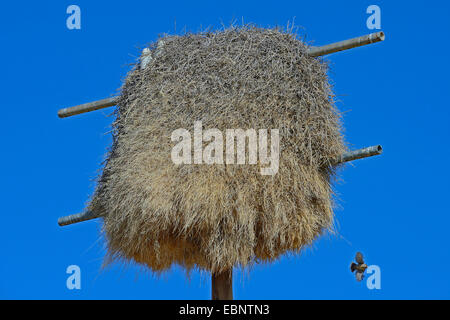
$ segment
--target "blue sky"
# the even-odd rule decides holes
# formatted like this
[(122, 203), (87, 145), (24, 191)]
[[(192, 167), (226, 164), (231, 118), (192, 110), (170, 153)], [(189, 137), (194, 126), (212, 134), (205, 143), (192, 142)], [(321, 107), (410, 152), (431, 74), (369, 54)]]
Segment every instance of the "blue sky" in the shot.
[[(338, 107), (344, 112), (345, 136), (353, 149), (382, 143), (384, 155), (355, 162), (341, 173), (343, 181), (337, 187), (341, 206), (335, 211), (339, 234), (323, 237), (299, 256), (282, 258), (274, 264), (257, 266), (246, 275), (235, 272), (235, 298), (243, 299), (450, 299), (450, 278), (446, 273), (450, 260), (449, 240), (448, 173), (449, 103), (448, 23), (449, 2), (439, 1), (207, 1), (201, 2), (81, 1), (4, 2), (0, 11), (2, 76), (0, 80), (2, 120), (0, 128), (2, 144), (0, 162), (2, 168), (0, 242), (0, 299), (210, 299), (209, 275), (194, 273), (189, 282), (178, 267), (161, 278), (141, 273), (137, 267), (122, 268), (119, 264), (101, 272), (104, 246), (99, 233), (101, 221), (92, 221), (62, 228), (56, 224), (57, 217), (81, 211), (94, 187), (93, 181), (104, 153), (111, 140), (107, 132), (112, 119), (108, 109), (66, 119), (57, 119), (57, 109), (103, 98), (114, 94), (142, 46), (156, 39), (159, 33), (173, 33), (175, 28), (196, 31), (202, 26), (217, 26), (235, 19), (266, 26), (285, 25), (295, 17), (295, 23), (303, 27), (309, 40), (321, 45), (373, 32), (366, 27), (366, 8), (373, 3), (380, 7), (382, 30), (387, 34), (384, 42), (328, 56), (331, 66), (330, 75), (340, 100)], [(347, 267), (358, 250), (364, 253), (368, 263), (381, 267), (381, 290), (369, 290), (364, 283), (357, 283)], [(81, 7), (81, 30), (68, 30), (66, 9), (71, 3)], [(81, 290), (68, 290), (66, 268), (73, 264), (81, 267)]]

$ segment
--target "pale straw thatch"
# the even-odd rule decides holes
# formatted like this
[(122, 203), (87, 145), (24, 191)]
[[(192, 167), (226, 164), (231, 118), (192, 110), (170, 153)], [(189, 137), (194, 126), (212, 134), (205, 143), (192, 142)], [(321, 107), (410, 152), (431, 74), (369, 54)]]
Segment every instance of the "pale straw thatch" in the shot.
[[(327, 66), (323, 61), (307, 56), (307, 46), (290, 31), (245, 26), (218, 31), (162, 37), (164, 47), (155, 55), (156, 44), (150, 47), (153, 56), (145, 69), (133, 68), (123, 86), (113, 126), (113, 144), (108, 155), (89, 209), (103, 216), (109, 261), (119, 259), (142, 264), (157, 272), (166, 270), (174, 264), (216, 272), (238, 266), (245, 267), (261, 261), (270, 262), (286, 253), (297, 253), (333, 225), (332, 181), (335, 168), (330, 164), (332, 159), (346, 151), (341, 132), (340, 117), (337, 111), (327, 75)], [(261, 175), (260, 164), (173, 164), (170, 153), (175, 143), (170, 140), (173, 130), (184, 128), (193, 133), (194, 121), (202, 121), (203, 129), (216, 128), (224, 132), (228, 129), (280, 129), (280, 159), (278, 172), (274, 175)]]

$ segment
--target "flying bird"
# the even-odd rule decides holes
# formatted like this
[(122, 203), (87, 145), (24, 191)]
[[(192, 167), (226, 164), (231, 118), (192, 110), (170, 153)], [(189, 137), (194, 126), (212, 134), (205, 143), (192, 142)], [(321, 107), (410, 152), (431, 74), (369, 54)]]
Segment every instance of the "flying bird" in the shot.
[(356, 263), (354, 262), (351, 263), (350, 268), (350, 269), (352, 273), (356, 271), (355, 275), (357, 280), (358, 281), (359, 281), (363, 280), (364, 276), (364, 273), (367, 268), (367, 266), (364, 262), (363, 256), (361, 252), (357, 252), (355, 257)]

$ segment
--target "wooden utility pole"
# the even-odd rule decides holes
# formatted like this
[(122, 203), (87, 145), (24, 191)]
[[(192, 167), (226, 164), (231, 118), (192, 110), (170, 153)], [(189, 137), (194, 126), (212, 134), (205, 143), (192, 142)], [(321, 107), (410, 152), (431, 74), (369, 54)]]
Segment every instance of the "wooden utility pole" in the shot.
[(213, 273), (211, 278), (212, 280), (212, 300), (233, 300), (233, 294), (232, 273), (233, 273), (232, 269), (219, 273)]

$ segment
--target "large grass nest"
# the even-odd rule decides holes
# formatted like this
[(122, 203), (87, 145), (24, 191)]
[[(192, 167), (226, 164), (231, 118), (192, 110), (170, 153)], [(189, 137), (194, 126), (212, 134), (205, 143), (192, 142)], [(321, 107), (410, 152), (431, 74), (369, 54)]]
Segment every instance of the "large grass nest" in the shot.
[[(340, 120), (327, 75), (327, 66), (322, 60), (308, 56), (307, 45), (289, 30), (269, 29), (245, 26), (217, 31), (162, 37), (164, 46), (158, 50), (156, 43), (150, 46), (152, 58), (145, 69), (133, 68), (124, 82), (113, 126), (113, 142), (88, 209), (103, 216), (108, 250), (107, 261), (121, 260), (141, 264), (156, 272), (165, 271), (176, 263), (189, 270), (194, 268), (218, 273), (235, 266), (245, 267), (257, 262), (270, 262), (287, 253), (297, 253), (333, 225), (333, 201), (332, 184), (335, 172), (332, 159), (346, 151), (342, 136)], [(264, 164), (174, 164), (170, 156), (175, 143), (170, 139), (174, 130), (184, 128), (193, 133), (194, 121), (202, 121), (203, 129), (216, 128), (223, 132), (227, 129), (279, 129), (280, 143), (279, 171), (273, 175), (262, 175), (260, 169)]]

